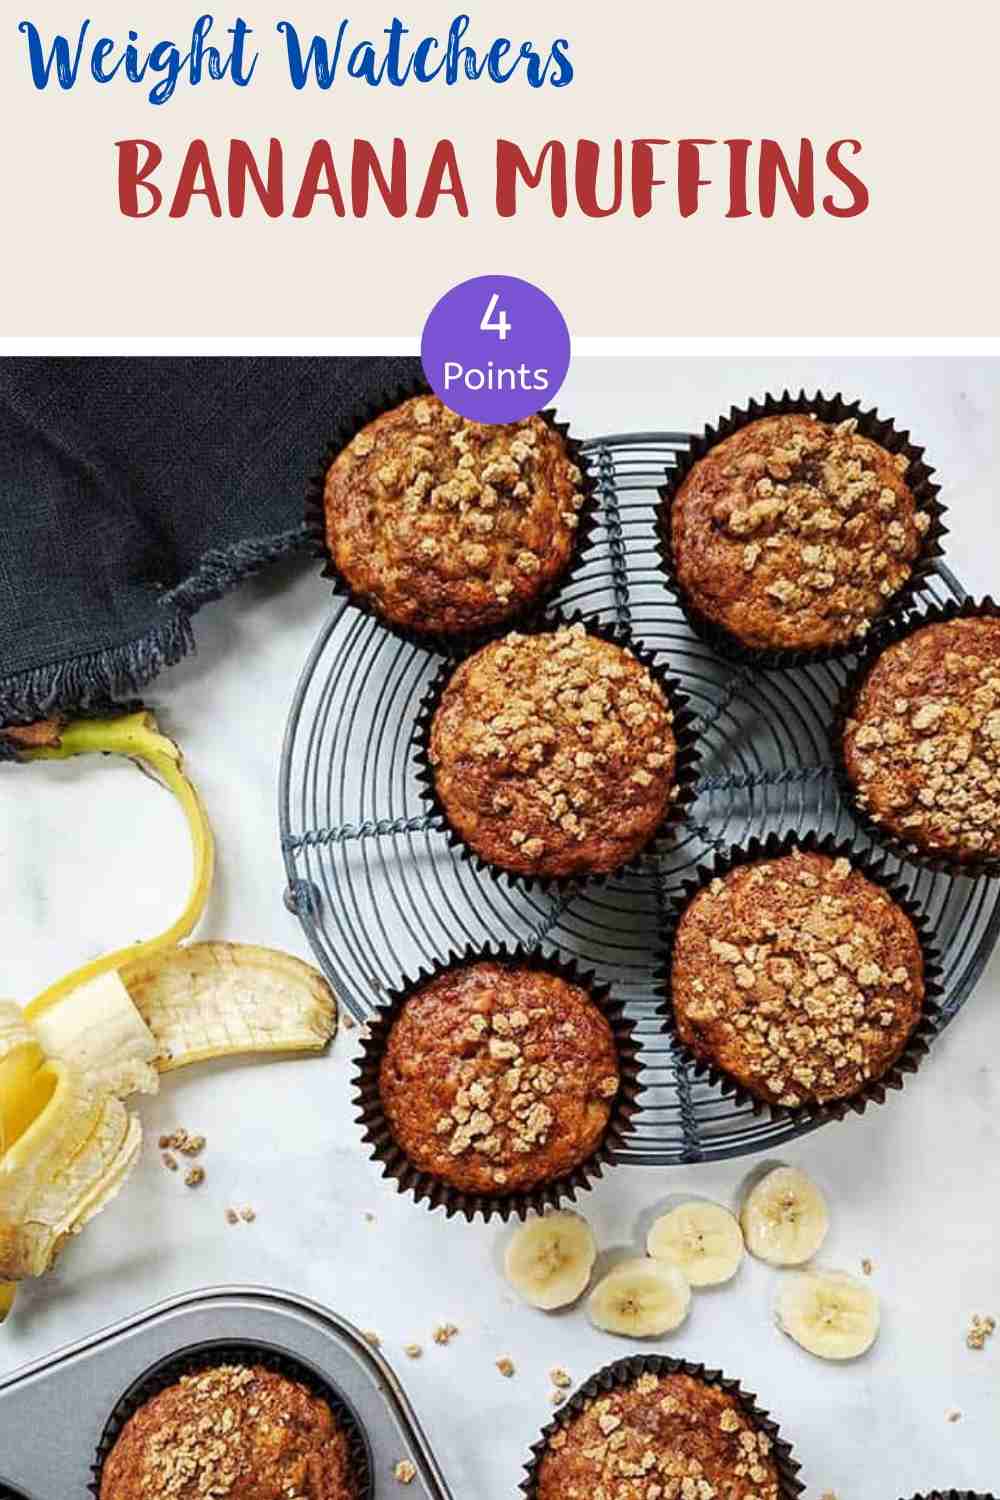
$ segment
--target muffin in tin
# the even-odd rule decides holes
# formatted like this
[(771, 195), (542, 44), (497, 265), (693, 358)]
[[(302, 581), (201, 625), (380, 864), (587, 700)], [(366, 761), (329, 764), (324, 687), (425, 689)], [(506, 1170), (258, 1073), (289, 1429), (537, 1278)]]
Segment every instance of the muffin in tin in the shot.
[(856, 417), (830, 424), (809, 413), (789, 412), (755, 419), (715, 445), (693, 465), (674, 495), (670, 510), (670, 543), (676, 580), (693, 611), (754, 651), (821, 651), (855, 645), (910, 577), (933, 518), (917, 501), (906, 479), (910, 461), (905, 453), (895, 454), (859, 431)]
[(855, 868), (846, 857), (796, 849), (784, 855), (738, 865), (697, 892), (681, 914), (674, 937), (669, 981), (674, 1022), (679, 1036), (693, 1054), (766, 1104), (791, 1108), (848, 1100), (887, 1074), (900, 1057), (922, 1017), (926, 990), (923, 948), (911, 918), (888, 893)]
[(323, 490), (326, 544), (333, 566), (354, 595), (386, 621), (421, 636), (438, 637), (479, 633), (513, 619), (550, 593), (571, 563), (586, 495), (585, 477), (563, 432), (537, 414), (513, 425), (495, 426), (469, 421), (452, 412), (435, 396), (421, 394), (378, 416), (360, 431), (327, 468)]
[(303, 1384), (260, 1364), (221, 1364), (186, 1374), (143, 1403), (129, 1419), (102, 1464), (99, 1500), (147, 1500), (150, 1495), (199, 1500), (208, 1495), (224, 1495), (230, 1500), (280, 1500), (296, 1494), (322, 1500), (362, 1500), (362, 1489), (352, 1471), (351, 1439), (326, 1402)]
[(668, 696), (650, 671), (631, 651), (591, 633), (579, 623), (536, 634), (514, 633), (479, 650), (458, 667), (443, 690), (430, 727), (429, 756), (435, 792), (449, 825), (484, 862), (517, 874), (565, 878), (613, 871), (632, 859), (657, 831), (677, 794), (677, 743)]
[(1000, 618), (969, 616), (923, 625), (887, 647), (868, 668), (845, 722), (840, 749), (844, 768), (861, 806), (871, 820), (919, 854), (942, 857), (960, 864), (1000, 859)]
[(650, 1495), (705, 1500), (717, 1496), (732, 1500), (777, 1500), (782, 1490), (771, 1437), (753, 1421), (736, 1395), (703, 1378), (684, 1373), (655, 1373), (646, 1370), (627, 1383), (591, 1398), (550, 1433), (540, 1459), (534, 1490), (535, 1500), (565, 1500), (571, 1496), (601, 1496), (605, 1500), (646, 1500)]
[(377, 1077), (382, 1109), (396, 1143), (414, 1167), (460, 1192), (490, 1196), (527, 1191), (563, 1177), (595, 1155), (608, 1127), (621, 1085), (618, 1050), (610, 1023), (585, 987), (530, 963), (507, 964), (485, 959), (456, 964), (420, 986), (405, 1000), (388, 1034)]

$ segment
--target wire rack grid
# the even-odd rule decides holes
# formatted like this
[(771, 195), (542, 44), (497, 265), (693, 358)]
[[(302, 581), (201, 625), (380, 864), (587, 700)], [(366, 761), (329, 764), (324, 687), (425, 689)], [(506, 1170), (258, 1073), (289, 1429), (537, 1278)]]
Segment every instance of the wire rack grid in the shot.
[[(675, 886), (719, 850), (769, 832), (832, 832), (867, 849), (871, 844), (839, 802), (832, 773), (826, 727), (845, 671), (835, 663), (769, 673), (726, 664), (692, 634), (661, 576), (655, 544), (656, 490), (689, 441), (681, 433), (640, 433), (596, 438), (584, 445), (599, 491), (599, 524), (558, 603), (628, 625), (646, 648), (663, 654), (699, 717), (702, 757), (698, 796), (685, 823), (647, 857), (640, 873), (555, 893), (528, 893), (457, 858), (437, 820), (426, 812), (415, 778), (413, 733), (417, 712), (440, 658), (392, 636), (375, 621), (338, 600), (306, 663), (289, 712), (279, 782), (280, 833), (287, 878), (286, 905), (298, 916), (321, 967), (350, 1011), (364, 1022), (386, 991), (457, 947), (495, 940), (553, 947), (593, 969), (625, 998), (642, 1042), (644, 1100), (618, 1162), (660, 1166), (723, 1159), (772, 1148), (812, 1127), (759, 1115), (694, 1077), (661, 1030), (654, 977), (662, 903)], [(954, 1018), (982, 971), (1000, 931), (1000, 884), (939, 876), (909, 865), (901, 872), (935, 928), (942, 953), (946, 991), (941, 1025)], [(942, 565), (931, 580), (930, 593), (938, 601), (963, 595), (955, 577)]]

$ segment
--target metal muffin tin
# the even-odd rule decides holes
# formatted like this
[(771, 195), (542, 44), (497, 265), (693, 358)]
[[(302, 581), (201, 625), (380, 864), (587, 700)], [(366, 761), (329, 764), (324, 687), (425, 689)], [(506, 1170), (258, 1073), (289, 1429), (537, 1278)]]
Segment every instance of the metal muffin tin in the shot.
[(400, 1492), (392, 1473), (400, 1458), (410, 1458), (418, 1473), (406, 1490), (408, 1500), (454, 1500), (409, 1400), (391, 1368), (350, 1323), (313, 1301), (266, 1288), (219, 1286), (167, 1300), (0, 1379), (0, 1500), (86, 1500), (92, 1478), (91, 1466), (107, 1417), (133, 1382), (159, 1361), (190, 1347), (221, 1341), (249, 1342), (279, 1350), (314, 1368), (344, 1397), (367, 1434), (373, 1454), (374, 1500)]

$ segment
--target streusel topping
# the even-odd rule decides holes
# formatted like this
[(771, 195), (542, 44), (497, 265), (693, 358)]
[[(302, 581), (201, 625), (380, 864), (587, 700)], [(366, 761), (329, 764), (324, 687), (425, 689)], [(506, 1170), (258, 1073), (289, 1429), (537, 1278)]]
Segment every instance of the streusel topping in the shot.
[(582, 623), (537, 635), (512, 634), (482, 649), (458, 668), (445, 690), (431, 730), (431, 758), (437, 790), (454, 826), (483, 857), (512, 871), (563, 873), (616, 868), (643, 844), (657, 826), (675, 794), (676, 744), (666, 694), (647, 669), (627, 650), (588, 634)]
[(854, 417), (832, 426), (808, 414), (787, 414), (757, 420), (715, 446), (693, 467), (676, 496), (672, 511), (672, 537), (678, 578), (700, 611), (753, 647), (799, 649), (846, 642), (866, 634), (873, 619), (909, 577), (932, 517), (918, 507), (905, 478), (910, 462), (905, 454), (894, 455), (857, 431)]
[(685, 1500), (778, 1500), (779, 1485), (770, 1436), (756, 1426), (734, 1395), (689, 1375), (644, 1373), (629, 1385), (591, 1400), (551, 1435), (539, 1469), (538, 1500)]
[(418, 631), (439, 632), (469, 630), (503, 621), (542, 593), (570, 560), (585, 496), (583, 475), (561, 435), (538, 414), (508, 427), (466, 421), (433, 396), (416, 398), (379, 417), (362, 430), (330, 466), (325, 485), (327, 543), (335, 562), (356, 593), (369, 597), (382, 612)]
[(325, 1500), (354, 1500), (357, 1492), (350, 1475), (347, 1439), (326, 1404), (303, 1386), (259, 1366), (226, 1364), (188, 1375), (149, 1400), (132, 1417), (102, 1468), (101, 1500), (174, 1497), (178, 1500), (198, 1500), (207, 1496), (251, 1500), (280, 1494), (294, 1500), (321, 1494)]
[(919, 850), (942, 851), (966, 860), (1000, 856), (1000, 619), (968, 618), (928, 625), (888, 648), (869, 671), (844, 736), (844, 758), (861, 803), (875, 820)]
[(390, 1033), (380, 1072), (381, 1100), (396, 1140), (414, 1165), (458, 1187), (499, 1194), (559, 1176), (593, 1153), (604, 1133), (619, 1086), (617, 1051), (610, 1025), (585, 990), (553, 974), (482, 960), (458, 967), (427, 983), (406, 1002)]
[(924, 995), (922, 952), (911, 920), (892, 898), (843, 859), (796, 851), (788, 855), (739, 867), (698, 893), (683, 914), (677, 931), (672, 964), (673, 1004), (681, 1037), (697, 1052), (760, 1098), (790, 1107), (852, 1096), (872, 1079), (883, 1076), (899, 1056), (921, 1014)]

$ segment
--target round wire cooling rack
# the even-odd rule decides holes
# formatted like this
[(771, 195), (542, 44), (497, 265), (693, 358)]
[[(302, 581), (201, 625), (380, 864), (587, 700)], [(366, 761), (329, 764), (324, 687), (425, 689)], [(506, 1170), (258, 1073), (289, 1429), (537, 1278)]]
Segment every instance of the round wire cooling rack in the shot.
[[(287, 875), (286, 905), (298, 916), (322, 969), (354, 1016), (364, 1022), (385, 992), (456, 947), (495, 940), (553, 947), (591, 967), (626, 1000), (642, 1043), (644, 1095), (627, 1142), (615, 1155), (620, 1163), (668, 1165), (727, 1158), (767, 1149), (815, 1127), (759, 1116), (692, 1075), (661, 1029), (653, 980), (659, 913), (670, 890), (718, 850), (773, 831), (830, 832), (872, 846), (836, 796), (827, 736), (831, 707), (846, 674), (836, 663), (767, 673), (725, 663), (691, 633), (658, 568), (654, 524), (656, 490), (688, 441), (682, 433), (647, 433), (596, 438), (584, 446), (598, 485), (599, 519), (589, 546), (557, 602), (628, 626), (648, 649), (664, 654), (699, 717), (702, 757), (698, 795), (686, 821), (648, 856), (640, 873), (554, 892), (525, 892), (454, 854), (438, 821), (426, 811), (415, 777), (413, 735), (418, 709), (440, 659), (394, 636), (344, 602), (338, 600), (303, 669), (288, 720), (279, 781), (280, 834)], [(908, 864), (903, 874), (936, 930), (946, 987), (941, 1026), (953, 1019), (981, 973), (1000, 931), (1000, 884), (933, 874)], [(929, 582), (936, 602), (963, 595), (955, 576), (941, 566)]]

